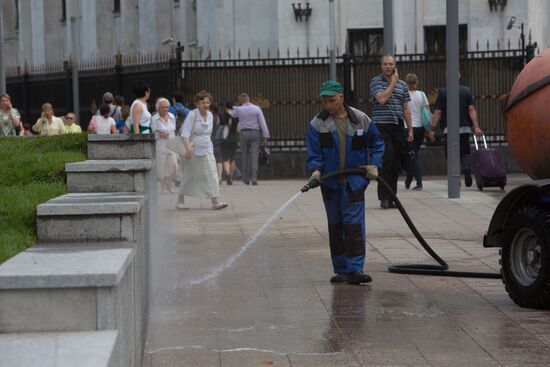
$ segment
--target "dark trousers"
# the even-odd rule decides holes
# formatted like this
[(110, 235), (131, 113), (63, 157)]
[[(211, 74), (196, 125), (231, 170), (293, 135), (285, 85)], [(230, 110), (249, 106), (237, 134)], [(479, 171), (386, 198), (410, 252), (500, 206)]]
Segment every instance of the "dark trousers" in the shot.
[(339, 183), (337, 189), (331, 189), (325, 186), (321, 186), (322, 194), (328, 221), (328, 226), (330, 250), (334, 273), (341, 274), (363, 271), (365, 256), (365, 212), (364, 189), (354, 192), (351, 191), (347, 183)]
[(424, 140), (425, 131), (424, 127), (413, 127), (413, 134), (414, 138), (413, 143), (413, 149), (415, 152), (414, 170), (410, 172), (407, 172), (406, 182), (409, 186), (412, 181), (413, 177), (416, 181), (417, 186), (422, 187), (422, 177), (420, 159), (420, 148)]
[[(460, 133), (459, 136), (459, 142), (461, 173), (471, 173), (471, 149), (470, 145), (471, 133)], [(445, 157), (447, 157), (447, 133), (444, 136), (444, 149)]]
[[(382, 168), (379, 174), (380, 177), (385, 180), (395, 193), (397, 193), (397, 187), (398, 177), (401, 170), (401, 160), (406, 141), (401, 124), (389, 124), (377, 123), (376, 126), (381, 133), (383, 139), (385, 144), (385, 148), (382, 163)], [(379, 200), (387, 200), (392, 201), (392, 198), (390, 194), (386, 192), (382, 185), (378, 185), (377, 191)]]

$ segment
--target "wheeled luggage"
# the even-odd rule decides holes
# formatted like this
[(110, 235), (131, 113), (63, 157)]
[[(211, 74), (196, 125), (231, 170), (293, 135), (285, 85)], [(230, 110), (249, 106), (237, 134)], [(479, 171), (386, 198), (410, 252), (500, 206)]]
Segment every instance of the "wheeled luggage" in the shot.
[(488, 148), (484, 135), (482, 136), (484, 147), (479, 147), (476, 136), (474, 134), (474, 141), (476, 150), (472, 152), (471, 156), (473, 173), (474, 173), (477, 186), (479, 190), (483, 190), (484, 187), (499, 187), (504, 190), (506, 183), (506, 176), (507, 174), (500, 151), (492, 148)]

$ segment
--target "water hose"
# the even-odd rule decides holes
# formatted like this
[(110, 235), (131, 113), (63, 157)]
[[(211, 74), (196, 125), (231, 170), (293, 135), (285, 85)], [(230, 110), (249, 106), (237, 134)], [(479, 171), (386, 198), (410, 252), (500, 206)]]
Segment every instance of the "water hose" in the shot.
[[(498, 273), (474, 272), (452, 271), (448, 270), (449, 266), (428, 244), (416, 228), (403, 206), (395, 194), (386, 181), (377, 175), (376, 180), (391, 196), (400, 213), (415, 237), (424, 249), (439, 265), (431, 264), (414, 264), (392, 265), (388, 267), (388, 271), (392, 273), (426, 275), (462, 277), (500, 279), (502, 274)], [(367, 170), (360, 168), (355, 169), (346, 169), (329, 173), (321, 176), (319, 180), (312, 179), (301, 189), (302, 193), (318, 186), (323, 182), (332, 178), (342, 175), (365, 175)]]

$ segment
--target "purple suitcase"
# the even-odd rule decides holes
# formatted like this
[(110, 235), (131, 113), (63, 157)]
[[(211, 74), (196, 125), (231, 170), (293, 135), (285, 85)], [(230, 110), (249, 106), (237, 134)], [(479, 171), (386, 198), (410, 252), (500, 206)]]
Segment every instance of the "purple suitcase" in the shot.
[(485, 136), (482, 136), (484, 147), (479, 147), (477, 141), (475, 134), (474, 136), (475, 148), (477, 149), (471, 153), (472, 165), (473, 172), (475, 176), (477, 186), (479, 190), (483, 190), (484, 187), (499, 187), (504, 190), (506, 183), (506, 176), (507, 174), (500, 151), (492, 148), (488, 148), (486, 143)]

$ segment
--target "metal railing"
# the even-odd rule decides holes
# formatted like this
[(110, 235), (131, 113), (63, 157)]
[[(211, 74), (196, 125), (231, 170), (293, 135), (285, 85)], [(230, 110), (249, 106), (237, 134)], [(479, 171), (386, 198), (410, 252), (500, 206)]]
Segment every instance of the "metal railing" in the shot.
[[(246, 92), (251, 96), (252, 102), (262, 106), (276, 149), (285, 150), (301, 150), (304, 146), (304, 138), (308, 122), (321, 110), (318, 92), (320, 84), (327, 79), (329, 71), (329, 57), (309, 57), (247, 58), (212, 60), (182, 60), (179, 49), (175, 58), (164, 57), (160, 58), (151, 57), (132, 60), (118, 57), (113, 60), (104, 60), (79, 66), (81, 125), (85, 128), (91, 116), (90, 105), (94, 102), (98, 105), (104, 92), (109, 91), (125, 97), (127, 104), (133, 100), (133, 83), (137, 80), (145, 80), (152, 86), (151, 110), (157, 97), (169, 97), (174, 90), (179, 89), (183, 91), (186, 101), (191, 102), (197, 92), (204, 89), (210, 91), (218, 103), (235, 100), (240, 93)], [(474, 94), (481, 127), (492, 142), (504, 143), (505, 127), (500, 111), (500, 98), (508, 92), (522, 67), (522, 50), (499, 50), (495, 51), (470, 52), (461, 56), (461, 84), (468, 85)], [(39, 116), (41, 103), (48, 102), (53, 104), (58, 116), (72, 110), (72, 79), (70, 63), (66, 63), (62, 68), (25, 71), (7, 78), (7, 89), (15, 106), (22, 114), (24, 122), (32, 124)], [(349, 97), (352, 104), (370, 115), (372, 111), (369, 88), (370, 80), (379, 73), (379, 58), (345, 57), (337, 57), (337, 77), (352, 90)], [(409, 71), (418, 75), (420, 89), (425, 91), (431, 103), (435, 102), (438, 88), (445, 84), (445, 61), (442, 57), (420, 54), (396, 55), (400, 75), (402, 80)]]

